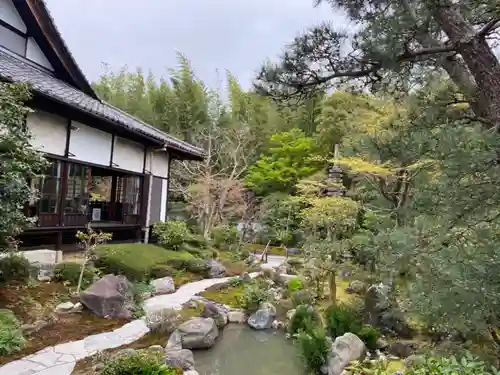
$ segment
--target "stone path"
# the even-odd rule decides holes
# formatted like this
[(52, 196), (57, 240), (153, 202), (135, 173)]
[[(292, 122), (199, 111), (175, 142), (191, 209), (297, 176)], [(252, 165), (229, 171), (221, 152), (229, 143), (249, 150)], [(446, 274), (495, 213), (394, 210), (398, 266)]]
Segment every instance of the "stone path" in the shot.
[[(155, 296), (145, 301), (144, 305), (144, 309), (146, 316), (150, 316), (156, 312), (165, 308), (169, 308), (176, 309), (181, 308), (183, 304), (187, 302), (195, 295), (207, 289), (212, 286), (226, 282), (234, 277), (226, 277), (224, 278), (206, 279), (189, 283), (181, 286), (175, 293), (164, 295)], [(259, 272), (249, 274), (253, 278), (258, 277)]]
[[(115, 348), (132, 343), (145, 335), (149, 332), (145, 318), (132, 321), (113, 331), (89, 336), (83, 339), (46, 348), (34, 354), (12, 362), (0, 367), (0, 375), (71, 375), (77, 361), (95, 354), (102, 350)], [(226, 278), (207, 279), (186, 284), (180, 287), (175, 293), (153, 297), (145, 301), (144, 309), (147, 317), (159, 310), (166, 308), (179, 309), (195, 295), (214, 285), (226, 282), (233, 277), (224, 277)], [(257, 277), (259, 272), (249, 274), (252, 278)]]
[(139, 339), (148, 333), (149, 329), (143, 319), (137, 319), (111, 332), (107, 332), (89, 336), (84, 339), (72, 342), (61, 344), (51, 347), (46, 348), (34, 354), (0, 367), (0, 374), (5, 375), (70, 375), (72, 372), (78, 360), (91, 356), (102, 350), (116, 348), (123, 345), (129, 344)]

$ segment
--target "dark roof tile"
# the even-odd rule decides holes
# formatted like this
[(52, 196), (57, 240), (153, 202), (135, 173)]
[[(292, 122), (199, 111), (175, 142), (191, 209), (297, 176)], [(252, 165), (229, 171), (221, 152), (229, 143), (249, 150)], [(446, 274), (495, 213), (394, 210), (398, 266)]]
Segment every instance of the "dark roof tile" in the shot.
[(33, 65), (27, 61), (13, 56), (6, 52), (0, 50), (0, 77), (13, 82), (28, 82), (34, 90), (51, 98), (65, 103), (77, 109), (90, 114), (104, 118), (118, 125), (137, 133), (139, 133), (165, 143), (167, 146), (198, 157), (204, 157), (203, 150), (188, 143), (177, 139), (157, 129), (105, 102), (95, 99), (53, 76), (52, 74)]

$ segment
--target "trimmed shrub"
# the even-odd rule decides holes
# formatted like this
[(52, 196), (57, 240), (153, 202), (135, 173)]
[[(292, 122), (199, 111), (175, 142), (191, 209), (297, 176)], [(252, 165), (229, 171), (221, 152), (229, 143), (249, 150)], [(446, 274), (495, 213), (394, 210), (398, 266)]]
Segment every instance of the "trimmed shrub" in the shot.
[(361, 317), (358, 311), (355, 307), (341, 303), (339, 304), (330, 306), (325, 312), (325, 318), (327, 334), (333, 338), (340, 336), (348, 332), (355, 334), (364, 342), (368, 349), (373, 350), (377, 349), (377, 341), (380, 336), (380, 332), (376, 327), (369, 325), (364, 325)]
[(10, 254), (0, 259), (0, 284), (3, 284), (16, 281), (21, 282), (27, 281), (30, 277), (36, 268), (37, 267), (32, 266), (26, 258), (18, 255)]
[[(64, 262), (56, 265), (54, 272), (54, 280), (60, 282), (66, 282), (73, 286), (77, 286), (79, 279), (82, 265), (74, 262)], [(84, 271), (82, 283), (82, 288), (86, 288), (92, 284), (94, 276), (97, 275), (97, 270), (93, 268), (86, 267)]]
[(190, 232), (188, 227), (184, 221), (173, 220), (169, 220), (165, 222), (158, 222), (154, 224), (153, 229), (153, 233), (158, 239), (158, 243), (162, 246), (166, 248), (174, 250), (178, 250), (181, 246), (188, 238), (190, 236)]
[(176, 370), (164, 364), (159, 356), (155, 356), (144, 354), (138, 354), (132, 355), (125, 355), (113, 358), (105, 361), (104, 367), (100, 374), (104, 375), (176, 375)]
[(14, 315), (11, 310), (2, 309), (0, 312), (0, 355), (8, 355), (22, 349), (24, 345), (25, 341), (20, 328), (20, 323)]
[(106, 274), (117, 274), (126, 276), (131, 281), (144, 281), (150, 279), (153, 268), (163, 265), (171, 265), (171, 263), (177, 261), (183, 263), (188, 260), (195, 258), (187, 252), (182, 252), (169, 250), (150, 244), (118, 244), (114, 245), (104, 245), (99, 247), (96, 252), (98, 257), (94, 265)]
[(208, 272), (210, 268), (209, 264), (205, 261), (200, 259), (191, 259), (193, 260), (188, 260), (186, 263), (186, 270), (193, 273), (197, 274), (206, 275)]
[(330, 305), (325, 312), (325, 316), (326, 330), (327, 334), (333, 338), (335, 338), (349, 332), (356, 334), (362, 329), (362, 319), (355, 309), (348, 305), (340, 303), (336, 305)]
[(370, 350), (374, 350), (377, 349), (377, 342), (380, 336), (380, 333), (379, 329), (373, 326), (369, 325), (365, 325), (358, 331), (360, 332), (354, 333), (365, 343), (366, 347)]
[(210, 241), (202, 235), (196, 234), (190, 232), (188, 236), (186, 238), (184, 242), (188, 245), (192, 247), (195, 247), (201, 249), (206, 249), (210, 248)]
[(303, 284), (301, 280), (297, 279), (291, 279), (287, 284), (287, 288), (289, 295), (293, 295), (292, 294), (303, 289)]
[(240, 306), (246, 310), (250, 312), (257, 311), (262, 303), (267, 301), (269, 297), (266, 290), (257, 283), (252, 283), (246, 284), (243, 291), (243, 295), (239, 298)]
[(183, 250), (191, 254), (196, 257), (200, 257), (199, 258), (203, 257), (203, 250), (200, 249), (192, 246), (193, 245), (187, 244), (183, 244), (181, 248)]
[(296, 307), (300, 305), (311, 305), (313, 302), (313, 297), (311, 293), (307, 290), (303, 289), (295, 292), (291, 294), (291, 300), (294, 307)]
[(174, 270), (168, 265), (157, 265), (153, 267), (152, 266), (150, 273), (150, 277), (153, 279), (157, 279), (166, 277), (171, 276), (174, 274)]
[(238, 229), (234, 226), (229, 225), (222, 225), (215, 227), (212, 231), (212, 235), (215, 246), (220, 249), (229, 250), (234, 248), (238, 244), (240, 236)]
[(328, 354), (330, 351), (330, 344), (326, 336), (324, 329), (320, 327), (314, 327), (307, 331), (300, 331), (297, 337), (297, 342), (299, 346), (301, 356), (305, 364), (308, 374), (322, 374), (321, 368), (326, 364)]
[(311, 330), (313, 327), (321, 325), (321, 320), (317, 313), (312, 306), (304, 305), (298, 305), (297, 308), (288, 325), (288, 333), (292, 335), (298, 334), (299, 332)]

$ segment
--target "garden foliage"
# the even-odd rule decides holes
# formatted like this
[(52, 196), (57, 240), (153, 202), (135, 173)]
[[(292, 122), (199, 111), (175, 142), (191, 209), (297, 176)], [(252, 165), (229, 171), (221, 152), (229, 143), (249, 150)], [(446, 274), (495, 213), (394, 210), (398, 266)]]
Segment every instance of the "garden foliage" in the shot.
[(25, 343), (25, 340), (22, 334), (20, 327), (20, 323), (14, 315), (10, 310), (0, 310), (0, 355), (8, 355), (14, 352), (21, 350)]
[(100, 375), (175, 375), (177, 374), (176, 370), (162, 363), (162, 358), (157, 357), (144, 354), (137, 354), (133, 355), (127, 355), (121, 356), (107, 360)]

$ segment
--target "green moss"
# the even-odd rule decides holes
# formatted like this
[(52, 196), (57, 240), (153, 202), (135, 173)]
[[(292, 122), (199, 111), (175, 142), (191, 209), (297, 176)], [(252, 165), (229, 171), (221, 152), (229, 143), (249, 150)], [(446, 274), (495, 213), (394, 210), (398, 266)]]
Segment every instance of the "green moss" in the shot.
[(388, 364), (387, 370), (386, 370), (388, 374), (391, 374), (395, 372), (404, 370), (405, 366), (403, 361), (401, 360), (390, 360)]
[(200, 295), (208, 299), (208, 300), (233, 307), (240, 307), (240, 300), (243, 294), (244, 289), (244, 285), (239, 285), (222, 289), (215, 287), (210, 288), (205, 291), (200, 293)]
[(114, 244), (100, 246), (96, 251), (99, 258), (96, 262), (96, 267), (101, 269), (105, 273), (121, 274), (127, 276), (130, 280), (137, 281), (141, 281), (146, 280), (150, 277), (151, 271), (155, 266), (167, 264), (172, 261), (187, 261), (196, 259), (193, 255), (187, 252), (167, 250), (158, 246), (147, 244)]
[(194, 317), (199, 317), (201, 316), (204, 309), (204, 305), (202, 302), (198, 302), (197, 304), (196, 302), (196, 307), (189, 307), (185, 306), (181, 309), (180, 314), (182, 318), (182, 321), (186, 321)]

